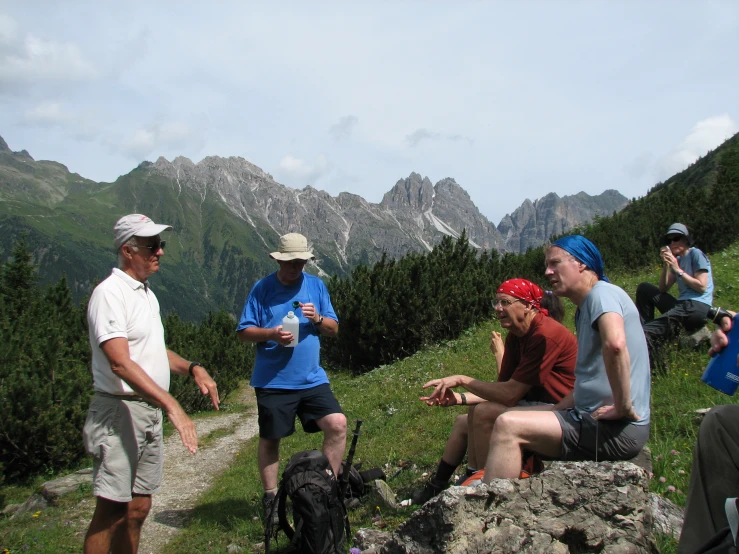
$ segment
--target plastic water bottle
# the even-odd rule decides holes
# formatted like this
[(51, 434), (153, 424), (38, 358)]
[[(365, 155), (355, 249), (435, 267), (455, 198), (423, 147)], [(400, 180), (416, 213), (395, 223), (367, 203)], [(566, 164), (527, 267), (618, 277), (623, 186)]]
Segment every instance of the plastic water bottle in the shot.
[(289, 311), (282, 321), (282, 327), (284, 332), (290, 332), (293, 336), (293, 340), (285, 347), (293, 347), (297, 346), (299, 339), (299, 318), (295, 315), (293, 311)]
[(728, 344), (722, 351), (712, 357), (701, 379), (710, 386), (730, 396), (735, 393), (739, 384), (739, 367), (737, 367), (737, 356), (739, 353), (739, 315), (734, 317), (731, 330), (727, 333)]

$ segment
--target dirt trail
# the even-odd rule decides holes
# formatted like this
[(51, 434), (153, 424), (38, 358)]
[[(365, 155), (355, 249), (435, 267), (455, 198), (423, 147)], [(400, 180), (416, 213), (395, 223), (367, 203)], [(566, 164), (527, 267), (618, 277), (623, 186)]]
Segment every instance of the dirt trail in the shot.
[(153, 496), (153, 504), (151, 512), (143, 528), (139, 550), (139, 554), (158, 554), (164, 545), (180, 532), (199, 495), (210, 487), (217, 476), (231, 465), (236, 453), (240, 450), (244, 442), (257, 434), (258, 428), (253, 389), (244, 387), (248, 389), (242, 393), (238, 401), (255, 407), (247, 413), (223, 414), (201, 419), (195, 421), (198, 437), (203, 437), (217, 429), (228, 429), (234, 431), (207, 443), (193, 456), (183, 447), (178, 433), (173, 433), (165, 442), (164, 480), (160, 492)]

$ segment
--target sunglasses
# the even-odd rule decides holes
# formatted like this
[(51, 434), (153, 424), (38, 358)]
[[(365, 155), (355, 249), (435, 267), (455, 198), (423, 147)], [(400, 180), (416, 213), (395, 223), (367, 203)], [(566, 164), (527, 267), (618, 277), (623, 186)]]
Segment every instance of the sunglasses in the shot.
[(669, 244), (676, 242), (679, 242), (683, 237), (683, 235), (679, 235), (677, 236), (666, 237), (666, 243)]
[(137, 245), (137, 247), (149, 249), (152, 253), (155, 253), (159, 251), (159, 249), (164, 249), (166, 245), (166, 240), (163, 240), (158, 243), (153, 245)]

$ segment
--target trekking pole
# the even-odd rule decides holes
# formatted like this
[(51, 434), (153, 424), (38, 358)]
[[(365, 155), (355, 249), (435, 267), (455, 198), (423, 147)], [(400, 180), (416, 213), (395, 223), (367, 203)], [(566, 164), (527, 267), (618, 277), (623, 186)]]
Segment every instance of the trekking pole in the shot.
[(349, 476), (353, 461), (357, 442), (360, 434), (360, 428), (363, 422), (363, 419), (356, 419), (356, 426), (353, 432), (353, 436), (345, 467), (342, 472), (339, 484), (339, 498), (343, 500), (349, 481)]

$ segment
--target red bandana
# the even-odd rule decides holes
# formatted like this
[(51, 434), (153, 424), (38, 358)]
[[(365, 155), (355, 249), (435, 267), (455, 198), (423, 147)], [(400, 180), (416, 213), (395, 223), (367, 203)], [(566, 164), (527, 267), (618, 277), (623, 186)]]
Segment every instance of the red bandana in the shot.
[(548, 310), (541, 308), (540, 302), (545, 292), (537, 285), (527, 280), (519, 278), (510, 279), (501, 284), (496, 293), (506, 294), (529, 303), (546, 316), (548, 316)]

